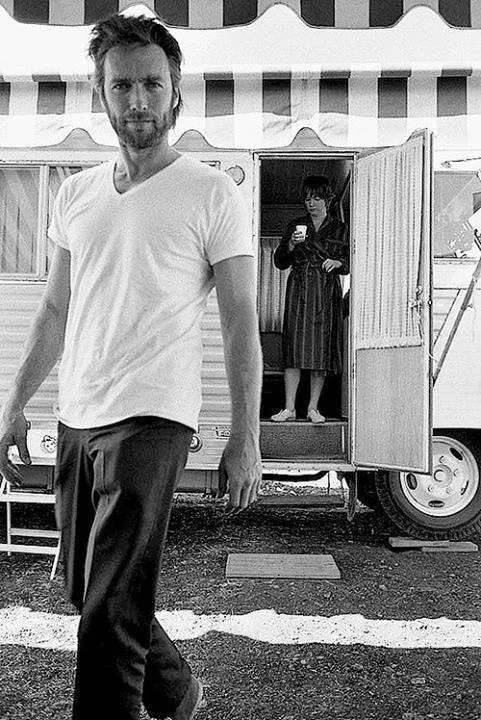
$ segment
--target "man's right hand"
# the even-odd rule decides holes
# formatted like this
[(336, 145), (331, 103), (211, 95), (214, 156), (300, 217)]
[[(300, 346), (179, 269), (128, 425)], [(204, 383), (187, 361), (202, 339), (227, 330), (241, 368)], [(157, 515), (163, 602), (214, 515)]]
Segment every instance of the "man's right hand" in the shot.
[(257, 500), (259, 486), (262, 479), (262, 465), (259, 444), (244, 443), (239, 447), (233, 447), (230, 440), (224, 449), (219, 466), (219, 498), (224, 496), (227, 491), (229, 495), (229, 501), (226, 507), (227, 514), (234, 514), (246, 509), (250, 505)]
[(31, 461), (27, 445), (27, 432), (29, 425), (22, 410), (15, 415), (4, 415), (0, 417), (0, 472), (9, 483), (16, 487), (20, 487), (23, 483), (22, 477), (15, 465), (10, 460), (8, 455), (10, 446), (16, 445), (19, 453), (20, 458), (25, 465), (30, 465)]

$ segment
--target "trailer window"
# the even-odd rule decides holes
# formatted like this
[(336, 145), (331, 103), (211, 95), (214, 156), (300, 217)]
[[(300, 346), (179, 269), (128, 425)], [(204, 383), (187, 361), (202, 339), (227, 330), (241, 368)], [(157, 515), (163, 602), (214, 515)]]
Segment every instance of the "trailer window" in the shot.
[(0, 169), (0, 273), (6, 275), (31, 275), (36, 273), (38, 247), (37, 249), (40, 172), (39, 168), (19, 168), (5, 167)]
[(52, 213), (55, 199), (61, 184), (67, 177), (82, 170), (86, 166), (72, 165), (55, 165), (47, 163), (31, 166), (0, 166), (0, 277), (5, 280), (31, 279), (44, 280), (47, 276), (54, 248), (47, 236), (47, 231)]
[(481, 207), (481, 182), (476, 173), (472, 172), (435, 172), (434, 177), (434, 184), (433, 203), (434, 207), (433, 240), (435, 257), (460, 258), (478, 256), (473, 232), (466, 224), (467, 219), (477, 210)]
[[(47, 229), (50, 224), (55, 198), (63, 181), (68, 177), (86, 168), (78, 166), (55, 166), (49, 168), (48, 185)], [(46, 263), (45, 274), (48, 274), (54, 250), (54, 244), (47, 236)]]

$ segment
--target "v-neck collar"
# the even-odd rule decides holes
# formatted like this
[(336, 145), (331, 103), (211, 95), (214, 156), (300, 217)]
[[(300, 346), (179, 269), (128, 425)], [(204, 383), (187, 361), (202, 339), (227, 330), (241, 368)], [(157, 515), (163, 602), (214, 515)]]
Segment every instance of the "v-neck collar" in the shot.
[(150, 183), (159, 178), (160, 176), (164, 177), (167, 172), (180, 160), (185, 156), (180, 153), (173, 161), (140, 182), (131, 186), (123, 192), (119, 192), (115, 184), (115, 171), (118, 158), (114, 159), (109, 170), (109, 183), (112, 190), (116, 197), (120, 198), (129, 195), (133, 192), (146, 186), (146, 184)]

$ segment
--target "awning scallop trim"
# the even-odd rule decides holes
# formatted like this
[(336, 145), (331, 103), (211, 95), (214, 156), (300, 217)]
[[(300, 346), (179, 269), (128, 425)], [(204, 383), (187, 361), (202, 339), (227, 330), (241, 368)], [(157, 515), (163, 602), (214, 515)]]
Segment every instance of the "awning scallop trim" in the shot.
[[(426, 127), (434, 131), (436, 148), (478, 149), (480, 145), (481, 107), (481, 67), (450, 69), (429, 72), (415, 67), (398, 70), (378, 67), (376, 72), (311, 72), (304, 76), (291, 72), (273, 74), (259, 69), (248, 74), (228, 73), (224, 75), (205, 73), (187, 75), (182, 81), (184, 107), (172, 136), (173, 143), (190, 129), (199, 132), (213, 147), (250, 149), (288, 146), (301, 128), (309, 128), (316, 133), (324, 144), (333, 147), (364, 147), (400, 144), (416, 129)], [(97, 144), (116, 145), (116, 138), (89, 81), (31, 77), (30, 82), (0, 82), (0, 147), (33, 147), (58, 144), (75, 128), (86, 129)]]
[[(308, 25), (319, 28), (360, 29), (393, 27), (408, 12), (415, 7), (426, 7), (438, 13), (448, 25), (457, 28), (481, 28), (481, 0), (355, 0), (266, 0), (143, 0), (143, 6), (159, 15), (167, 25), (178, 28), (211, 29), (248, 25), (253, 22), (272, 6), (279, 4), (290, 7)], [(139, 4), (128, 0), (8, 0), (0, 0), (0, 4), (17, 21), (25, 23), (60, 25), (90, 25), (111, 13), (121, 11)]]

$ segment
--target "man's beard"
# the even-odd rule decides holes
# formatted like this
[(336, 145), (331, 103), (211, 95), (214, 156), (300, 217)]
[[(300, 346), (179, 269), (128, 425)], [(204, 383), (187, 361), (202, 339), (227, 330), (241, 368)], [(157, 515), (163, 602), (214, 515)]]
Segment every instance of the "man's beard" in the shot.
[[(137, 150), (145, 149), (159, 144), (165, 137), (170, 129), (173, 125), (173, 109), (171, 108), (161, 116), (154, 116), (149, 113), (133, 112), (120, 119), (113, 116), (107, 110), (110, 122), (119, 139), (120, 143)], [(133, 121), (137, 120), (141, 121), (147, 119), (152, 121), (140, 130), (131, 129), (129, 121)]]

